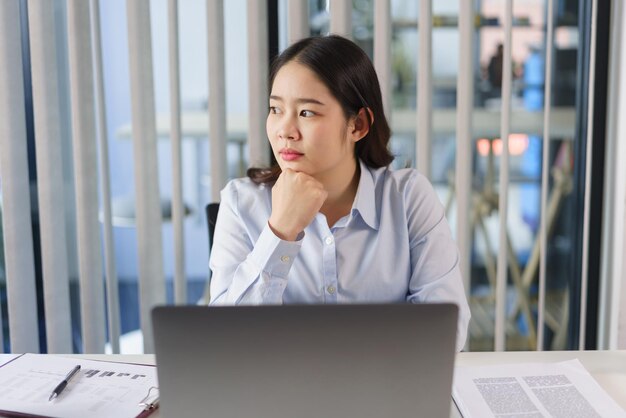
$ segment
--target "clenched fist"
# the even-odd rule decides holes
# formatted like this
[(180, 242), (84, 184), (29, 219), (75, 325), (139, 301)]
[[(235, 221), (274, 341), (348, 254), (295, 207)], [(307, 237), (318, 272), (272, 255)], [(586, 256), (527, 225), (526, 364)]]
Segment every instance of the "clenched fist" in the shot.
[(284, 240), (294, 241), (300, 232), (304, 230), (312, 221), (324, 203), (328, 194), (321, 183), (311, 176), (307, 174), (286, 168), (282, 172), (272, 189), (272, 211), (269, 221), (269, 226), (278, 237)]

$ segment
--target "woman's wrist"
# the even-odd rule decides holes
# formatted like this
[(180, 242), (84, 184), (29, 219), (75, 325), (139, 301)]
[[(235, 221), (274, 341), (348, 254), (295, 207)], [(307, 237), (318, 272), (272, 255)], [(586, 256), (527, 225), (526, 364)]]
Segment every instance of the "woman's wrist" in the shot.
[(270, 219), (268, 222), (269, 229), (270, 228), (275, 235), (279, 238), (286, 241), (296, 241), (298, 236), (299, 236), (300, 231), (291, 231), (286, 229), (278, 228), (275, 225)]

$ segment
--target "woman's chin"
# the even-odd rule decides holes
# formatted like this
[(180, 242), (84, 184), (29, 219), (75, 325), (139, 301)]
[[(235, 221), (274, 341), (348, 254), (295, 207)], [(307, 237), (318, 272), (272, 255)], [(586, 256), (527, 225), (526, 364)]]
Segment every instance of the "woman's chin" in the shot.
[(280, 161), (279, 164), (282, 170), (289, 169), (290, 169), (296, 172), (302, 172), (306, 174), (309, 174), (304, 164), (301, 163), (296, 161)]

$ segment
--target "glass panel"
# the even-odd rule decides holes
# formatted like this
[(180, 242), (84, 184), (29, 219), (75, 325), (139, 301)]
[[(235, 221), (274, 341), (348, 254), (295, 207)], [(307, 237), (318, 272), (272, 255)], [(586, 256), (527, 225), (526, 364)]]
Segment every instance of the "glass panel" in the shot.
[[(535, 349), (536, 334), (539, 261), (538, 252), (543, 144), (544, 66), (546, 54), (547, 0), (514, 1), (514, 24), (512, 36), (513, 78), (511, 121), (507, 226), (510, 245), (508, 265), (506, 347), (510, 350)], [(499, 248), (498, 189), (502, 143), (499, 138), (500, 126), (502, 59), (499, 45), (503, 42), (504, 0), (478, 0), (474, 49), (474, 139), (472, 161), (473, 171), (473, 210), (478, 214), (473, 223), (472, 268), (470, 299), (473, 316), (470, 328), (469, 348), (473, 350), (493, 350), (494, 336), (496, 261)], [(572, 191), (572, 175), (575, 165), (584, 163), (574, 156), (576, 114), (578, 33), (577, 22), (578, 1), (555, 1), (555, 42), (553, 54), (552, 132), (549, 145), (549, 161), (547, 279), (544, 349), (562, 349), (575, 346), (573, 330), (578, 327), (578, 317), (570, 314), (577, 298), (569, 291), (578, 280), (570, 254), (580, 243), (575, 240), (582, 227), (573, 219), (574, 201), (583, 198)], [(458, 72), (458, 2), (454, 0), (433, 2), (432, 64), (433, 74), (433, 112), (435, 120), (444, 120), (443, 124), (433, 123), (431, 180), (447, 210), (452, 229), (456, 221), (453, 184), (455, 167), (456, 121), (456, 84)], [(396, 157), (395, 166), (415, 166), (416, 74), (421, 69), (418, 60), (419, 44), (417, 22), (420, 3), (407, 0), (391, 0), (393, 25), (392, 46), (393, 99), (392, 126), (394, 133), (391, 146)], [(355, 38), (369, 53), (368, 42), (355, 36), (365, 32), (354, 27)]]
[[(140, 328), (139, 317), (137, 267), (137, 241), (134, 218), (134, 179), (128, 56), (126, 29), (126, 10), (125, 1), (100, 2), (106, 104), (114, 220), (115, 253), (119, 284), (121, 331), (123, 335), (122, 350), (127, 346), (127, 352), (139, 352), (142, 348), (133, 334), (127, 334)], [(205, 206), (211, 200), (209, 148), (207, 137), (208, 68), (206, 28), (206, 0), (186, 0), (178, 2), (179, 26), (179, 60), (182, 124), (182, 162), (183, 198), (187, 215), (184, 221), (185, 253), (185, 270), (188, 282), (187, 297), (189, 303), (196, 304), (204, 295), (207, 281), (209, 255)], [(236, 122), (229, 126), (227, 150), (229, 177), (240, 177), (245, 172), (247, 155), (245, 128), (241, 127), (248, 109), (247, 44), (247, 32), (240, 29), (245, 26), (246, 0), (224, 1), (225, 61), (226, 72), (227, 116)], [(157, 126), (170, 125), (168, 31), (167, 0), (150, 1), (154, 87)], [(162, 198), (163, 236), (163, 262), (168, 303), (173, 302), (173, 280), (175, 261), (173, 225), (171, 221), (172, 161), (169, 129), (157, 128), (158, 142), (159, 189)], [(123, 341), (132, 342), (130, 349)]]
[[(512, 40), (513, 78), (511, 132), (509, 139), (510, 163), (507, 224), (509, 244), (506, 316), (506, 346), (508, 350), (536, 349), (539, 258), (539, 228), (541, 221), (540, 203), (543, 145), (544, 71), (546, 52), (546, 0), (514, 2)], [(545, 316), (546, 320), (544, 349), (565, 349), (573, 343), (568, 321), (578, 322), (578, 318), (570, 314), (570, 288), (578, 279), (573, 273), (572, 264), (567, 255), (575, 245), (574, 236), (563, 232), (583, 228), (571, 218), (572, 183), (573, 164), (583, 163), (573, 157), (575, 131), (576, 63), (577, 43), (570, 41), (575, 38), (576, 26), (568, 29), (558, 28), (557, 33), (565, 30), (566, 35), (557, 35), (553, 74), (557, 75), (553, 89), (551, 133), (549, 140), (549, 181), (547, 221), (549, 229), (547, 254), (546, 295)], [(490, 266), (490, 259), (496, 259), (498, 251), (498, 187), (502, 144), (499, 138), (476, 131), (475, 177), (480, 185), (475, 194), (483, 208), (474, 232), (471, 307), (474, 314), (469, 345), (473, 350), (493, 349), (492, 335), (493, 331), (495, 270)], [(501, 102), (503, 22), (505, 2), (501, 0), (484, 0), (480, 7), (480, 25), (477, 30), (480, 77), (476, 85), (476, 112), (500, 111)]]
[[(578, 277), (581, 228), (577, 206), (582, 198), (579, 188), (573, 188), (572, 173), (584, 163), (574, 151), (580, 149), (581, 135), (576, 132), (576, 99), (580, 92), (577, 58), (580, 51), (578, 20), (579, 0), (555, 0), (556, 24), (555, 45), (546, 47), (546, 0), (529, 0), (514, 2), (513, 52), (513, 112), (510, 142), (510, 173), (508, 231), (511, 246), (507, 290), (507, 349), (534, 349), (536, 341), (538, 263), (533, 255), (537, 248), (540, 209), (541, 161), (543, 150), (544, 65), (547, 51), (554, 56), (551, 134), (549, 141), (548, 252), (545, 350), (576, 347)], [(475, 89), (473, 156), (473, 210), (478, 214), (473, 225), (472, 270), (470, 294), (472, 313), (469, 346), (471, 350), (493, 350), (495, 261), (498, 251), (498, 182), (502, 144), (499, 138), (502, 70), (497, 44), (502, 43), (504, 0), (476, 0), (477, 8), (473, 72)], [(134, 193), (127, 48), (125, 17), (125, 1), (100, 2), (104, 69), (114, 211), (119, 215), (133, 213), (132, 197)], [(453, 231), (456, 220), (453, 185), (456, 148), (456, 82), (458, 74), (458, 0), (433, 0), (433, 111), (436, 121), (432, 139), (432, 182), (446, 208)], [(422, 64), (418, 60), (418, 3), (413, 0), (391, 0), (393, 96), (391, 118), (394, 133), (391, 144), (396, 167), (415, 165), (416, 76)], [(209, 173), (206, 135), (190, 134), (183, 124), (184, 199), (192, 214), (185, 221), (187, 273), (189, 280), (189, 302), (195, 302), (202, 293), (208, 272), (207, 227), (202, 208), (211, 195), (205, 173)], [(206, 9), (204, 0), (179, 1), (181, 85), (183, 116), (206, 117), (207, 87)], [(247, 44), (245, 31), (241, 31), (246, 0), (225, 1), (227, 114), (245, 119), (247, 112)], [(122, 333), (139, 327), (135, 230), (117, 224), (115, 231), (116, 263), (120, 280)], [(156, 117), (169, 118), (166, 0), (151, 1)], [(353, 0), (353, 37), (371, 57), (373, 46), (373, 0)], [(229, 176), (238, 177), (247, 165), (241, 132), (229, 132)], [(328, 33), (329, 0), (309, 0), (311, 34)], [(170, 141), (158, 141), (160, 189), (164, 197), (171, 196)], [(168, 278), (168, 300), (172, 301), (171, 280), (174, 266), (171, 223), (163, 226), (165, 274)], [(73, 312), (78, 312), (78, 286), (73, 280), (72, 294)], [(164, 206), (164, 217), (168, 218), (168, 205)], [(75, 314), (76, 334), (80, 333)], [(3, 273), (0, 262), (0, 288)], [(65, 152), (71, 156), (69, 144)]]

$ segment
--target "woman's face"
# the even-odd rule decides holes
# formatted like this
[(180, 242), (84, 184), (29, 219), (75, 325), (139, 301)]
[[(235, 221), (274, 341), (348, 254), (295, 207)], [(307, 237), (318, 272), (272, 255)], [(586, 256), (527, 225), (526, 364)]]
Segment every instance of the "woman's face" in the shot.
[(269, 112), (266, 124), (266, 130), (275, 157), (282, 170), (288, 168), (311, 175), (320, 181), (325, 182), (338, 178), (352, 178), (356, 169), (356, 160), (354, 156), (354, 147), (358, 137), (352, 133), (354, 122), (346, 119), (340, 104), (332, 95), (328, 89), (311, 70), (299, 63), (292, 61), (282, 67), (275, 77), (269, 101)]

